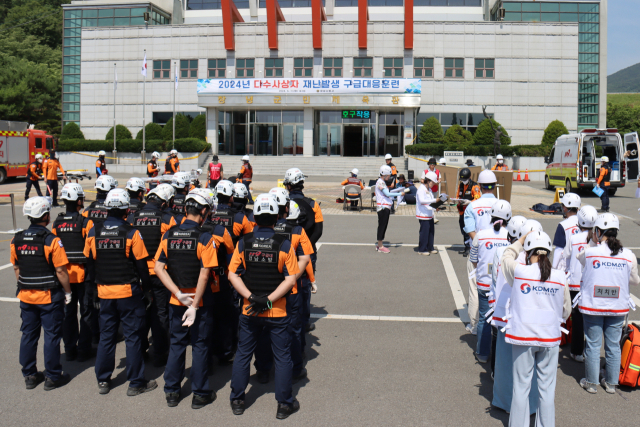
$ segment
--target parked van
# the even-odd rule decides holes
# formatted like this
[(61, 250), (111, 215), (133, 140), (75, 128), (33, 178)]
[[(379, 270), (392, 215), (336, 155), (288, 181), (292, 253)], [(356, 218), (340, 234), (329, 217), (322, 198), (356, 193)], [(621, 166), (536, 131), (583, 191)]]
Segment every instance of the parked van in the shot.
[(612, 170), (609, 190), (609, 194), (613, 197), (618, 187), (625, 187), (627, 165), (624, 156), (625, 151), (622, 138), (617, 129), (586, 129), (577, 134), (562, 135), (556, 141), (550, 155), (544, 160), (547, 165), (545, 175), (545, 185), (548, 190), (557, 187), (565, 187), (566, 193), (580, 189), (592, 189), (596, 184), (601, 162), (601, 156), (607, 156)]

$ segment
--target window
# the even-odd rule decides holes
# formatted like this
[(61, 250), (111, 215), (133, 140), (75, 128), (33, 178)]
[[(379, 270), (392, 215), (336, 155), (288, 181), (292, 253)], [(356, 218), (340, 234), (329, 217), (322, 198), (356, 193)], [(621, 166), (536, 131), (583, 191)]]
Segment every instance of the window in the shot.
[(354, 77), (372, 77), (373, 62), (373, 58), (363, 58), (354, 58), (353, 63)]
[(226, 59), (208, 59), (208, 78), (226, 78)]
[(313, 58), (294, 58), (294, 77), (311, 77), (313, 74)]
[(255, 59), (238, 59), (236, 62), (236, 77), (242, 78), (243, 77), (254, 77), (254, 73)]
[(383, 63), (384, 77), (403, 77), (403, 58), (384, 58)]
[(180, 60), (180, 78), (197, 78), (198, 64), (198, 59), (194, 60)]
[(283, 77), (283, 58), (265, 58), (265, 77)]
[(475, 59), (475, 78), (495, 78), (495, 59)]
[(153, 60), (153, 79), (170, 79), (170, 60)]
[(433, 77), (433, 58), (414, 58), (414, 77), (422, 77), (420, 78), (429, 77)]
[(323, 58), (324, 77), (342, 77), (342, 73), (343, 59), (341, 58)]
[(454, 78), (458, 77), (463, 78), (464, 76), (464, 58), (445, 58), (445, 78)]

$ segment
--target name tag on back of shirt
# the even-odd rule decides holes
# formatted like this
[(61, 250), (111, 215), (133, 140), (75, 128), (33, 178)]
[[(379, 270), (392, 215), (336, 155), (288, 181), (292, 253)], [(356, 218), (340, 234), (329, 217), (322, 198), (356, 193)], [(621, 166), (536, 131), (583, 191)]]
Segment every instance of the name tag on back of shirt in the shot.
[(598, 286), (594, 286), (594, 297), (599, 298), (612, 298), (616, 299), (619, 298), (619, 294), (620, 288), (618, 287)]

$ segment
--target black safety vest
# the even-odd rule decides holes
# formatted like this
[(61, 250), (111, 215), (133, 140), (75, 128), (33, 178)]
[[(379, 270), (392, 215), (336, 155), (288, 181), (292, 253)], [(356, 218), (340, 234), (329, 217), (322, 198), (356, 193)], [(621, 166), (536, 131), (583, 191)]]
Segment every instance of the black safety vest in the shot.
[(108, 215), (108, 210), (105, 208), (104, 201), (98, 201), (96, 200), (90, 204), (90, 206), (86, 209), (87, 213), (87, 217), (93, 221), (94, 225), (101, 224), (105, 221)]
[(106, 163), (104, 159), (100, 158), (97, 160), (100, 162), (100, 166), (99, 167), (102, 173), (103, 172), (106, 170)]
[(234, 226), (235, 220), (234, 220), (236, 212), (232, 208), (227, 206), (228, 207), (218, 207), (215, 212), (212, 212), (210, 216), (210, 222), (214, 225), (220, 225), (227, 229), (232, 239), (234, 247), (239, 239), (239, 236), (234, 235)]
[[(299, 206), (301, 210), (301, 214), (299, 219), (298, 224), (302, 226), (309, 237), (312, 236), (316, 224), (315, 219), (315, 213), (311, 206), (311, 202), (315, 202), (313, 200), (303, 196), (302, 197), (292, 198)], [(315, 242), (311, 241), (314, 252), (317, 252)]]
[(78, 212), (72, 212), (68, 213), (59, 213), (51, 228), (56, 229), (56, 234), (62, 241), (68, 260), (72, 263), (85, 264), (87, 260), (83, 253), (85, 244), (85, 239), (83, 236), (83, 227), (85, 218)]
[(459, 184), (458, 195), (458, 199), (473, 200), (472, 188), (476, 185), (478, 184), (471, 180), (469, 180), (466, 191), (464, 191), (465, 184), (461, 182)]
[(127, 224), (121, 224), (117, 226), (106, 228), (104, 224), (100, 224), (95, 227), (95, 237), (96, 257), (95, 261), (96, 283), (102, 285), (118, 285), (134, 283), (138, 281), (138, 277), (135, 265), (131, 259), (127, 256), (126, 251), (127, 236), (132, 227)]
[[(147, 163), (153, 165), (154, 168), (157, 169), (157, 164), (155, 160), (151, 160)], [(154, 177), (155, 172), (153, 173), (149, 172), (149, 168), (147, 168), (147, 173), (148, 177)]]
[(18, 280), (18, 288), (21, 290), (48, 290), (60, 287), (55, 268), (52, 263), (51, 254), (48, 259), (45, 255), (45, 242), (48, 236), (52, 233), (48, 230), (32, 230), (29, 229), (16, 233), (14, 239), (14, 246), (20, 272)]
[(292, 234), (295, 226), (285, 222), (286, 223), (278, 223), (274, 226), (274, 230), (277, 235), (281, 235), (292, 242)]
[(145, 203), (137, 199), (131, 199), (130, 202), (129, 207), (127, 210), (127, 216), (136, 212), (143, 208), (145, 205)]
[(171, 174), (173, 173), (171, 165), (171, 157), (168, 157), (165, 162), (165, 174)]
[(185, 215), (185, 203), (186, 195), (182, 194), (176, 194), (173, 199), (173, 205), (172, 203), (171, 211), (174, 216), (177, 215)]
[(142, 236), (147, 251), (151, 257), (155, 257), (156, 254), (162, 239), (162, 218), (164, 214), (162, 210), (148, 206), (145, 206), (144, 208), (134, 213), (132, 219), (132, 226), (139, 231)]
[(610, 182), (611, 170), (610, 166), (608, 164), (606, 165), (602, 164), (604, 165), (601, 165), (601, 169), (605, 169), (606, 172), (603, 178), (602, 183), (605, 183)]
[[(210, 269), (212, 272), (216, 272), (221, 275), (223, 275), (228, 266), (227, 259), (227, 250), (226, 245), (222, 244), (217, 246), (217, 253), (218, 267)], [(220, 225), (214, 225), (208, 218), (201, 227), (202, 230), (209, 233), (213, 236), (216, 235), (216, 227), (221, 227), (224, 231), (224, 227)], [(223, 231), (221, 236), (225, 236)]]
[(249, 233), (243, 237), (244, 244), (245, 272), (243, 279), (245, 285), (252, 293), (259, 296), (271, 294), (282, 282), (285, 278), (284, 273), (280, 272), (278, 268), (279, 263), (280, 249), (283, 243), (287, 240), (284, 236), (276, 234), (270, 238), (256, 238), (254, 233)]
[(166, 232), (167, 240), (167, 271), (178, 288), (196, 288), (201, 268), (201, 262), (197, 255), (198, 243), (203, 230), (199, 227), (183, 230), (179, 226), (175, 226)]

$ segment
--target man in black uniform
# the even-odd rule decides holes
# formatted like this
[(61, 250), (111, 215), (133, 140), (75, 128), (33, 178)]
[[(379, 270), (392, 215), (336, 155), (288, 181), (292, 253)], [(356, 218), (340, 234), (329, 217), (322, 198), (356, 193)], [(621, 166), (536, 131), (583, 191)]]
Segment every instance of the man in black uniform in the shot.
[(457, 207), (459, 214), (459, 225), (463, 238), (465, 249), (460, 253), (465, 257), (469, 256), (471, 239), (469, 235), (464, 230), (465, 225), (464, 222), (464, 213), (467, 207), (470, 202), (479, 198), (482, 194), (479, 185), (475, 182), (471, 180), (471, 171), (467, 168), (462, 168), (459, 173), (459, 178), (460, 178), (457, 198), (465, 200), (458, 202)]
[(107, 217), (108, 211), (104, 205), (104, 201), (109, 191), (117, 187), (118, 183), (114, 178), (108, 175), (103, 175), (96, 179), (94, 187), (97, 192), (95, 201), (90, 204), (88, 208), (83, 211), (82, 215), (92, 220), (94, 224), (102, 223)]
[[(152, 156), (147, 165), (147, 176), (150, 178), (154, 178), (158, 176), (159, 172), (157, 161), (161, 155), (156, 151), (152, 152)], [(154, 189), (158, 184), (157, 182), (153, 182), (149, 181), (149, 189)]]
[(128, 180), (125, 187), (130, 197), (130, 203), (127, 215), (134, 213), (139, 210), (144, 206), (144, 197), (146, 193), (146, 188), (145, 183), (142, 179), (133, 177)]
[(171, 207), (172, 212), (178, 224), (182, 223), (182, 219), (185, 215), (185, 200), (190, 188), (190, 175), (185, 172), (178, 172), (172, 177), (171, 186), (175, 189), (175, 193)]

